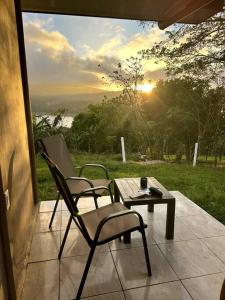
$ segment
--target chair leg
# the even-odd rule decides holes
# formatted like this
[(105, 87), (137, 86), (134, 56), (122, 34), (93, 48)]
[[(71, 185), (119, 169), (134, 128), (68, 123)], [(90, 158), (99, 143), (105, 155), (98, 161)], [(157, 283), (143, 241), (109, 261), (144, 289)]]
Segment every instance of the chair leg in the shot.
[(93, 196), (94, 198), (95, 206), (97, 210), (98, 208), (98, 203), (97, 202), (98, 196)]
[(109, 190), (109, 192), (112, 204), (114, 201), (114, 200), (111, 188), (111, 182), (108, 186)]
[(148, 274), (150, 276), (152, 275), (151, 270), (149, 255), (148, 250), (146, 239), (145, 231), (143, 227), (141, 230), (141, 231), (143, 243), (145, 255), (146, 262)]
[(49, 230), (51, 228), (54, 217), (56, 212), (59, 200), (60, 196), (60, 193), (58, 192), (57, 198), (53, 211), (49, 225)]
[(75, 299), (78, 300), (80, 299), (83, 289), (87, 276), (92, 260), (96, 246), (95, 243), (91, 248), (88, 258), (84, 271), (82, 277), (78, 291)]
[(58, 256), (58, 259), (60, 259), (63, 251), (64, 247), (67, 237), (71, 224), (71, 223), (73, 219), (72, 215), (71, 214), (66, 228), (66, 229), (62, 242)]

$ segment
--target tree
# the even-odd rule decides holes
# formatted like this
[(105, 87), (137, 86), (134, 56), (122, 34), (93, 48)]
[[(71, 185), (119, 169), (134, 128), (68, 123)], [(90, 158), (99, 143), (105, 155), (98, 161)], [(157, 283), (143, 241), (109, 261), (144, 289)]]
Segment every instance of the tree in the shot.
[(214, 155), (215, 159), (215, 167), (217, 163), (217, 157), (220, 156), (220, 160), (224, 148), (225, 140), (225, 89), (222, 87), (221, 87), (214, 89), (210, 89), (208, 95), (209, 102), (211, 103), (210, 112), (211, 116), (210, 121), (206, 129), (204, 138), (203, 143), (205, 143), (205, 147), (207, 151), (210, 149)]
[(189, 25), (182, 25), (180, 24), (172, 25), (170, 31), (166, 31), (167, 36), (166, 40), (156, 43), (151, 49), (143, 50), (142, 54), (145, 59), (152, 58), (163, 60), (166, 64), (166, 69), (170, 75), (190, 75), (196, 78), (209, 78), (212, 80), (216, 81), (217, 84), (221, 84), (224, 80), (225, 54), (225, 9), (224, 11), (199, 24)]
[[(89, 106), (86, 112), (75, 115), (70, 135), (74, 140), (73, 144), (76, 150), (83, 150), (91, 152), (120, 152), (120, 137), (125, 136), (127, 152), (132, 153), (140, 152), (148, 155), (152, 159), (162, 159), (165, 154), (176, 154), (178, 162), (182, 157), (182, 154), (186, 154), (187, 161), (191, 162), (193, 154), (194, 142), (199, 142), (202, 153), (210, 152), (216, 155), (222, 153), (224, 145), (225, 131), (225, 92), (224, 88), (212, 88), (207, 80), (194, 80), (187, 78), (159, 81), (156, 87), (151, 94), (145, 96), (140, 103), (140, 110), (143, 118), (138, 118), (136, 113), (126, 98), (124, 94), (112, 99), (105, 98), (101, 103)], [(148, 139), (146, 144), (146, 134)]]
[(64, 108), (55, 111), (52, 116), (44, 114), (44, 115), (33, 114), (32, 119), (33, 132), (36, 152), (40, 151), (39, 150), (38, 140), (46, 136), (54, 135), (62, 132), (66, 132), (65, 128), (63, 126), (63, 116), (65, 112)]
[(123, 98), (124, 102), (126, 102), (132, 107), (134, 111), (140, 112), (140, 97), (138, 89), (138, 85), (139, 85), (143, 82), (144, 78), (143, 68), (142, 63), (142, 58), (140, 55), (136, 57), (131, 57), (127, 59), (123, 62), (119, 62), (115, 65), (114, 69), (105, 76), (101, 78), (106, 81), (107, 84), (111, 85), (115, 85), (122, 90)]
[(197, 140), (196, 126), (196, 122), (194, 121), (195, 111), (192, 106), (194, 101), (198, 99), (197, 91), (193, 89), (194, 86), (192, 81), (184, 80), (173, 80), (159, 81), (148, 104), (148, 107), (145, 112), (148, 113), (148, 117), (154, 124), (151, 135), (153, 138), (153, 148), (159, 152), (162, 158), (166, 148), (172, 153), (177, 153), (178, 145), (181, 150), (181, 145), (185, 145), (185, 149), (187, 160), (190, 161), (192, 152), (192, 144)]
[(145, 110), (147, 119), (151, 122), (152, 130), (150, 134), (152, 139), (151, 143), (158, 152), (170, 148), (171, 153), (177, 153), (180, 158), (182, 147), (184, 147), (187, 160), (191, 161), (193, 153), (194, 142), (198, 142), (205, 147), (206, 139), (212, 146), (217, 144), (224, 133), (224, 112), (225, 114), (224, 103), (225, 91), (222, 87), (213, 90), (208, 81), (198, 80), (193, 81), (192, 78), (187, 78), (160, 81), (155, 88), (150, 100), (145, 103)]
[[(79, 114), (75, 116), (72, 124), (71, 131), (74, 138), (74, 144), (78, 150), (82, 150), (90, 152), (107, 152), (116, 150), (117, 138), (118, 133), (126, 117), (127, 113), (127, 106), (123, 102), (121, 96), (110, 99), (104, 98), (100, 104), (93, 105), (89, 105), (86, 111)], [(105, 143), (107, 139), (108, 143)]]
[[(144, 154), (149, 146), (150, 140), (149, 141), (148, 123), (146, 119), (143, 111), (142, 98), (143, 100), (142, 94), (138, 87), (143, 83), (144, 77), (142, 61), (143, 60), (140, 54), (135, 57), (131, 57), (127, 59), (122, 63), (120, 62), (116, 64), (115, 68), (104, 77), (103, 78), (107, 83), (115, 85), (122, 90), (120, 97), (122, 99), (123, 103), (127, 105), (129, 118), (126, 122), (128, 126), (126, 131), (126, 135), (133, 135), (133, 141), (136, 137), (137, 145), (139, 145), (139, 150)], [(138, 146), (135, 147), (130, 145), (132, 150)], [(129, 139), (131, 143), (132, 139)]]

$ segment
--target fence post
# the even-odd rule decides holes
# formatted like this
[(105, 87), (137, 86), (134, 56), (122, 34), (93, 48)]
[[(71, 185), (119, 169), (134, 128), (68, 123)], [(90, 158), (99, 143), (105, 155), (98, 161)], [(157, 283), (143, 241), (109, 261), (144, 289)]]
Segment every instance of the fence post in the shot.
[(198, 143), (195, 143), (194, 155), (193, 162), (193, 167), (196, 166), (197, 159), (198, 149)]
[(124, 141), (124, 137), (121, 137), (121, 143), (122, 153), (122, 157), (123, 163), (126, 163), (125, 148)]

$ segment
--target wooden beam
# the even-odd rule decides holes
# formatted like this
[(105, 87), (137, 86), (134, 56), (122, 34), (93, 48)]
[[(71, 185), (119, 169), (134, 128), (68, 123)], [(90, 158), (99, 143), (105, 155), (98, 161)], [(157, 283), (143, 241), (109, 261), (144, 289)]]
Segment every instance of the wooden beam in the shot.
[[(165, 13), (165, 20), (159, 22), (158, 25), (160, 29), (164, 29), (169, 26), (177, 22), (182, 22), (182, 20), (192, 15), (202, 9), (203, 19), (206, 19), (212, 15), (216, 12), (223, 9), (223, 0), (192, 0), (184, 7), (181, 6), (181, 10), (177, 12), (177, 7), (179, 7), (179, 1), (174, 1), (174, 5), (167, 11)], [(166, 18), (167, 14), (172, 16), (168, 18), (167, 20)], [(208, 12), (205, 17), (204, 16), (204, 12)], [(172, 14), (172, 9), (176, 13)]]
[(20, 1), (14, 0), (15, 6), (17, 29), (18, 38), (19, 54), (21, 74), (24, 102), (25, 113), (27, 129), (28, 141), (29, 153), (31, 170), (32, 180), (32, 184), (34, 203), (38, 203), (37, 180), (36, 172), (35, 151), (33, 132), (32, 123), (32, 118), (31, 105), (29, 95), (28, 77), (27, 72), (26, 58), (25, 47), (24, 36), (22, 16), (22, 12), (21, 8)]
[(175, 22), (182, 20), (182, 23), (194, 24), (199, 23), (221, 10), (223, 6), (223, 0), (143, 0), (116, 0), (112, 1), (98, 0), (63, 0), (65, 1), (57, 0), (47, 0), (43, 1), (37, 0), (21, 0), (22, 10), (25, 12), (48, 13), (84, 16), (101, 17), (123, 19), (127, 19), (151, 21), (159, 22), (160, 28), (164, 28)]

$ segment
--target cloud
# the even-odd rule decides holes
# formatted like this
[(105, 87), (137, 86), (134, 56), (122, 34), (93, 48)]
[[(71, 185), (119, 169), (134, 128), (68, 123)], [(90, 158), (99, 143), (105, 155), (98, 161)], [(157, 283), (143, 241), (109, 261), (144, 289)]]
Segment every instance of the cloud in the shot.
[(122, 44), (122, 39), (120, 35), (117, 36), (112, 38), (107, 42), (105, 43), (98, 49), (97, 54), (97, 55), (101, 56), (104, 55), (108, 56), (107, 55), (111, 56), (114, 52), (116, 48), (117, 50)]
[[(30, 85), (38, 85), (39, 89), (43, 84), (43, 89), (46, 89), (46, 82), (50, 85), (57, 84), (61, 86), (64, 84), (66, 89), (67, 84), (81, 85), (84, 87), (85, 85), (96, 86), (104, 85), (101, 79), (105, 72), (109, 72), (111, 70), (111, 66), (117, 62), (117, 58), (100, 55), (101, 51), (95, 55), (90, 55), (85, 58), (77, 56), (75, 50), (66, 38), (60, 32), (48, 30), (44, 28), (44, 24), (41, 22), (28, 22), (24, 25), (25, 31), (26, 50), (28, 65), (28, 72)], [(104, 71), (99, 68), (99, 64), (104, 65)], [(83, 46), (89, 49), (90, 49), (88, 45)], [(31, 89), (37, 91), (34, 87)]]
[(128, 41), (121, 49), (119, 49), (118, 55), (124, 59), (128, 56), (128, 53), (130, 56), (134, 55), (140, 51), (140, 50), (145, 49), (151, 48), (154, 44), (155, 43), (160, 41), (165, 37), (164, 32), (161, 31), (157, 28), (149, 28), (147, 32), (145, 31), (137, 33), (131, 38)]
[[(140, 32), (133, 35), (129, 38), (126, 37), (124, 30), (118, 30), (117, 34), (115, 33), (113, 37), (109, 39), (97, 49), (95, 51), (91, 48), (87, 47), (85, 48), (86, 52), (86, 56), (90, 58), (90, 59), (109, 56), (113, 62), (122, 62), (126, 59), (132, 56), (137, 56), (139, 51), (150, 48), (157, 42), (158, 42), (165, 38), (165, 33), (157, 28), (150, 28), (147, 32), (145, 31)], [(150, 71), (161, 69), (165, 66), (163, 63), (158, 61), (157, 64), (153, 60), (143, 61), (143, 68), (145, 72)]]
[[(78, 40), (72, 41), (59, 31), (55, 29), (54, 17), (43, 19), (37, 17), (34, 19), (24, 18), (24, 26), (26, 51), (28, 66), (28, 75), (31, 91), (37, 93), (48, 93), (48, 92), (60, 94), (60, 89), (62, 94), (80, 92), (84, 88), (84, 92), (98, 88), (105, 89), (105, 85), (101, 78), (112, 71), (113, 67), (119, 62), (131, 56), (136, 56), (137, 52), (145, 48), (151, 47), (153, 43), (163, 38), (163, 33), (157, 29), (153, 29), (134, 34), (128, 37), (125, 30), (122, 26), (113, 24), (108, 20), (104, 26), (104, 31), (102, 35), (100, 30), (101, 41), (98, 45), (98, 34), (96, 34), (96, 44), (94, 48), (87, 43), (82, 43)], [(144, 69), (146, 72), (146, 78), (157, 79), (163, 77), (162, 66), (160, 63), (156, 66), (151, 60), (144, 62)], [(98, 20), (100, 28), (102, 20)]]
[(58, 59), (62, 54), (72, 55), (75, 51), (75, 49), (71, 46), (69, 42), (60, 32), (56, 31), (49, 31), (44, 28), (45, 23), (44, 23), (39, 20), (40, 21), (30, 21), (26, 23), (25, 24), (24, 29), (26, 41), (29, 45), (33, 45), (33, 50), (39, 52), (46, 52), (49, 56), (50, 57), (54, 59)]
[(153, 71), (149, 71), (145, 73), (145, 78), (149, 80), (157, 81), (161, 79), (165, 79), (166, 78), (166, 74), (164, 69), (162, 68), (160, 69), (158, 69)]
[(27, 58), (28, 64), (28, 72), (30, 85), (35, 84), (40, 86), (42, 83), (46, 88), (46, 81), (50, 84), (63, 84), (74, 83), (79, 84), (83, 83), (87, 84), (99, 84), (99, 77), (93, 73), (98, 71), (99, 60), (93, 59), (93, 60), (81, 58), (76, 56), (76, 52), (72, 45), (69, 42), (67, 38), (58, 31), (52, 30), (48, 30), (44, 28), (45, 24), (41, 22), (28, 21), (24, 26)]

